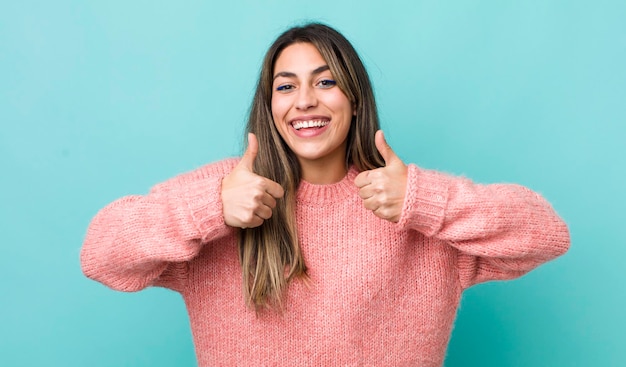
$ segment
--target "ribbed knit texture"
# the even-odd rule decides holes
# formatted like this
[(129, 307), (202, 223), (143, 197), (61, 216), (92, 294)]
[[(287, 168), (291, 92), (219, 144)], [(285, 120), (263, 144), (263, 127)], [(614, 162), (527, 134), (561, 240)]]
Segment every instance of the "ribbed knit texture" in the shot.
[(238, 161), (231, 159), (209, 165), (156, 186), (148, 195), (125, 197), (110, 204), (98, 213), (89, 227), (81, 255), (82, 270), (89, 277), (117, 290), (136, 291), (149, 286), (164, 286), (181, 293), (188, 309), (199, 366), (442, 366), (462, 290), (474, 284), (491, 280), (512, 279), (565, 252), (569, 245), (568, 229), (549, 204), (534, 192), (518, 185), (477, 185), (468, 180), (410, 166), (404, 207), (400, 222), (396, 224), (380, 219), (364, 208), (353, 181), (358, 172), (352, 168), (342, 181), (332, 185), (313, 185), (302, 181), (297, 194), (297, 217), (299, 237), (310, 278), (309, 285), (297, 280), (289, 286), (283, 312), (265, 311), (258, 314), (245, 307), (236, 242), (236, 230), (225, 225), (222, 215), (221, 180)]

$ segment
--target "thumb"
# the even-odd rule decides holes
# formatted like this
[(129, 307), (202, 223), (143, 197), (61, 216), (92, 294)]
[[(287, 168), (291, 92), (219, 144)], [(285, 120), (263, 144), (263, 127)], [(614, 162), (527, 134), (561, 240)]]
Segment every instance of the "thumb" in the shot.
[(248, 146), (246, 150), (241, 159), (239, 164), (242, 165), (250, 171), (253, 171), (254, 164), (258, 151), (258, 141), (254, 133), (248, 133)]
[(395, 162), (399, 159), (395, 153), (392, 149), (387, 143), (382, 130), (378, 130), (375, 135), (375, 143), (376, 147), (381, 155), (385, 161), (386, 165), (391, 164)]

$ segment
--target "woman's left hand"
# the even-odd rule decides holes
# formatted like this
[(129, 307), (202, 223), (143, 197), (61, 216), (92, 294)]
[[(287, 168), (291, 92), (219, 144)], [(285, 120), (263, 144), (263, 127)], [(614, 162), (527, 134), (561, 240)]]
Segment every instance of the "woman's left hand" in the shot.
[(375, 145), (385, 161), (385, 167), (375, 169), (361, 172), (355, 179), (354, 183), (359, 189), (359, 195), (363, 200), (364, 208), (372, 210), (375, 215), (383, 219), (396, 223), (399, 221), (403, 206), (405, 197), (408, 168), (401, 159), (397, 156), (386, 142), (382, 131), (378, 130), (375, 136)]

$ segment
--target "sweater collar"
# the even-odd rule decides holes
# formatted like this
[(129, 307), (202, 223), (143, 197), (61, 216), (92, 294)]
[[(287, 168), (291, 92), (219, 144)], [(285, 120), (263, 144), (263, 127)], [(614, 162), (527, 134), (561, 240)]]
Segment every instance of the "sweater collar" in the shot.
[(354, 180), (359, 173), (354, 166), (351, 166), (343, 179), (338, 182), (331, 184), (313, 184), (303, 180), (300, 182), (297, 193), (296, 198), (298, 202), (310, 204), (317, 204), (322, 205), (334, 202), (340, 202), (354, 196), (358, 191), (358, 188), (354, 185)]

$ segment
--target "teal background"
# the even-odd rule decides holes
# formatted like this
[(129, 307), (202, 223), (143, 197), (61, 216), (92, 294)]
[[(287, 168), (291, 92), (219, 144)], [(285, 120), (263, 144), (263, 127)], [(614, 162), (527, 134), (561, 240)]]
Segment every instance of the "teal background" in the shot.
[(77, 260), (86, 227), (99, 208), (122, 195), (144, 193), (154, 184), (205, 163), (241, 152), (242, 129), (263, 53), (276, 36), (288, 26), (306, 19), (326, 21), (347, 35), (361, 54), (373, 79), (388, 142), (405, 161), (470, 177), (479, 182), (519, 182), (544, 194), (571, 227), (572, 248), (566, 255), (515, 281), (478, 285), (464, 294), (445, 366), (625, 366), (625, 294), (624, 185), (626, 181), (626, 1), (440, 1), (372, 2), (335, 0), (311, 2), (283, 1), (5, 1), (0, 2), (0, 254), (0, 366), (195, 366), (195, 358), (185, 308), (179, 295), (159, 288), (128, 295), (112, 291), (83, 277)]

